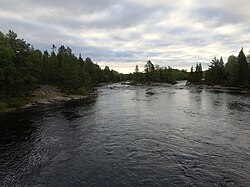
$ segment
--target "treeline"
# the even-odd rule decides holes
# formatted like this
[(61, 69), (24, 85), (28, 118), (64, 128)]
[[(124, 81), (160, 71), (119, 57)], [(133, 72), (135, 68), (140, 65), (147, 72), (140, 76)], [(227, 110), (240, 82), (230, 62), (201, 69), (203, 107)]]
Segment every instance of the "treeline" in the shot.
[(202, 70), (201, 64), (197, 64), (195, 70), (191, 66), (190, 76), (189, 74), (188, 80), (189, 82), (197, 84), (218, 85), (229, 87), (235, 87), (250, 88), (250, 55), (246, 56), (244, 53), (243, 48), (242, 48), (239, 53), (237, 57), (233, 55), (229, 56), (225, 65), (222, 57), (219, 59), (215, 57), (212, 60), (209, 66), (209, 70), (203, 71)]
[(54, 44), (50, 52), (46, 51), (43, 52), (34, 48), (24, 40), (19, 38), (15, 32), (10, 31), (6, 34), (0, 32), (0, 103), (8, 102), (12, 98), (29, 97), (33, 90), (37, 88), (39, 84), (46, 84), (60, 87), (62, 91), (66, 93), (85, 94), (92, 90), (94, 86), (104, 82), (113, 82), (120, 81), (123, 77), (122, 75), (106, 66), (103, 70), (88, 57), (84, 60), (81, 56), (76, 57), (70, 48), (62, 45), (57, 49)]
[(138, 65), (136, 65), (135, 70), (132, 77), (131, 77), (134, 82), (137, 83), (157, 82), (174, 84), (176, 81), (181, 80), (186, 80), (188, 77), (188, 73), (184, 70), (173, 69), (170, 67), (161, 67), (158, 65), (154, 65), (150, 60), (145, 64), (144, 68), (145, 68), (143, 72), (140, 72), (139, 69)]

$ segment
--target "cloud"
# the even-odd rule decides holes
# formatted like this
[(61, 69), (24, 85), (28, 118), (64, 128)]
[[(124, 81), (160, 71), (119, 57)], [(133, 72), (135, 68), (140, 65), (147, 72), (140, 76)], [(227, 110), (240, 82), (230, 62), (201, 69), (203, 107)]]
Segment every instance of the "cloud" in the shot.
[(0, 1), (0, 27), (2, 32), (6, 32), (10, 29), (18, 33), (20, 37), (42, 50), (50, 50), (53, 43), (57, 46), (63, 45), (70, 46), (77, 56), (80, 52), (84, 56), (88, 56), (102, 66), (109, 65), (110, 67), (123, 72), (133, 72), (136, 64), (143, 68), (143, 64), (150, 59), (156, 64), (178, 68), (190, 69), (190, 66), (198, 62), (202, 62), (206, 68), (213, 56), (222, 56), (225, 58), (232, 54), (237, 55), (241, 47), (245, 48), (246, 53), (250, 47), (249, 31), (250, 19), (250, 3), (246, 0), (225, 0), (202, 2), (199, 0), (178, 0), (174, 1), (168, 0), (97, 0), (74, 0), (70, 1), (52, 0), (35, 1), (31, 0), (20, 1), (16, 0), (9, 0), (7, 1)]

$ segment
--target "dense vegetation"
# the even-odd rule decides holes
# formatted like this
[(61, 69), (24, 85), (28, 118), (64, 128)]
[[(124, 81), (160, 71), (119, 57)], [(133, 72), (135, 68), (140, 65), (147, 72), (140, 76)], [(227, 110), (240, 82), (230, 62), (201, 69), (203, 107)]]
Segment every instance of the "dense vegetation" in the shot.
[(130, 80), (136, 83), (145, 83), (156, 82), (169, 83), (173, 84), (178, 80), (188, 79), (190, 83), (230, 86), (246, 87), (250, 88), (250, 54), (246, 57), (242, 49), (237, 57), (232, 55), (228, 58), (228, 62), (224, 65), (223, 59), (213, 58), (208, 70), (203, 72), (201, 64), (197, 64), (195, 70), (192, 66), (190, 74), (184, 70), (173, 69), (170, 67), (162, 67), (155, 65), (150, 61), (145, 64), (145, 68), (141, 73), (136, 65), (134, 74), (122, 74), (110, 69), (107, 65), (103, 70), (88, 57), (84, 60), (80, 54), (77, 58), (70, 48), (62, 45), (58, 48), (53, 44), (50, 52), (46, 51), (42, 52), (32, 46), (22, 39), (18, 38), (17, 34), (11, 31), (6, 34), (0, 32), (0, 110), (4, 108), (21, 106), (26, 99), (32, 95), (33, 90), (43, 84), (57, 86), (66, 94), (78, 94), (85, 95), (93, 91), (93, 88), (100, 83), (115, 82), (126, 80)]
[(70, 48), (62, 45), (57, 49), (55, 45), (52, 46), (51, 52), (46, 51), (42, 52), (38, 49), (34, 49), (30, 44), (26, 43), (23, 39), (19, 39), (16, 33), (10, 31), (6, 34), (0, 33), (0, 108), (20, 106), (25, 99), (31, 95), (32, 91), (42, 84), (54, 85), (60, 87), (63, 92), (68, 93), (81, 94), (85, 95), (92, 91), (94, 86), (102, 82), (110, 82), (119, 81), (123, 77), (117, 72), (113, 70), (110, 70), (108, 66), (103, 70), (89, 58), (83, 60), (81, 56), (77, 57), (75, 56)]
[(154, 82), (169, 83), (173, 84), (177, 82), (176, 81), (180, 80), (184, 80), (187, 79), (188, 75), (188, 73), (184, 70), (173, 69), (170, 67), (164, 67), (164, 68), (157, 65), (155, 66), (150, 60), (145, 64), (144, 68), (145, 66), (144, 72), (140, 72), (138, 67), (136, 64), (135, 71), (133, 74), (133, 81), (136, 83), (143, 83)]
[(224, 66), (224, 63), (222, 57), (218, 60), (215, 56), (212, 60), (208, 70), (203, 72), (202, 69), (201, 64), (197, 64), (195, 70), (195, 72), (191, 66), (191, 71), (189, 76), (188, 79), (189, 82), (197, 84), (201, 84), (201, 83), (209, 85), (219, 85), (229, 87), (233, 87), (250, 88), (250, 55), (246, 56), (243, 51), (243, 49), (241, 49), (239, 53), (238, 57), (237, 57), (233, 55), (229, 56), (226, 64)]

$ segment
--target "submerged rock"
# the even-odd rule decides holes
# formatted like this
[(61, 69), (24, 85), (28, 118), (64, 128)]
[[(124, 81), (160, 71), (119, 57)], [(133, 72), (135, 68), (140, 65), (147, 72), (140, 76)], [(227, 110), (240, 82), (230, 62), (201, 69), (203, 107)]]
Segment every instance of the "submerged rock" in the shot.
[(149, 95), (154, 95), (155, 93), (151, 91), (147, 91), (146, 94)]

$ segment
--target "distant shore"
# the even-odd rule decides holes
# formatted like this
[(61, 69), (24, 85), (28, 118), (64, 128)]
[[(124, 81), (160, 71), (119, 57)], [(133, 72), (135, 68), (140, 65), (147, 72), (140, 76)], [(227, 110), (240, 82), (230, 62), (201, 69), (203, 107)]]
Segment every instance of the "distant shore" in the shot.
[(236, 93), (243, 94), (250, 94), (250, 90), (245, 88), (235, 87), (228, 87), (217, 85), (209, 86), (211, 85), (201, 84), (188, 84), (185, 86), (189, 87), (193, 87), (199, 89), (204, 89), (220, 92)]
[(181, 80), (183, 81), (177, 81), (177, 82), (173, 84), (167, 83), (153, 82), (143, 83), (127, 82), (122, 82), (123, 85), (127, 85), (138, 86), (142, 85), (151, 86), (169, 86), (167, 87), (174, 86), (182, 86), (182, 89), (184, 85), (185, 86), (188, 88), (205, 89), (217, 92), (224, 92), (233, 93), (246, 94), (250, 94), (250, 90), (246, 88), (234, 87), (229, 87), (217, 85), (212, 85), (214, 86), (203, 84), (195, 84), (189, 83), (185, 80)]

